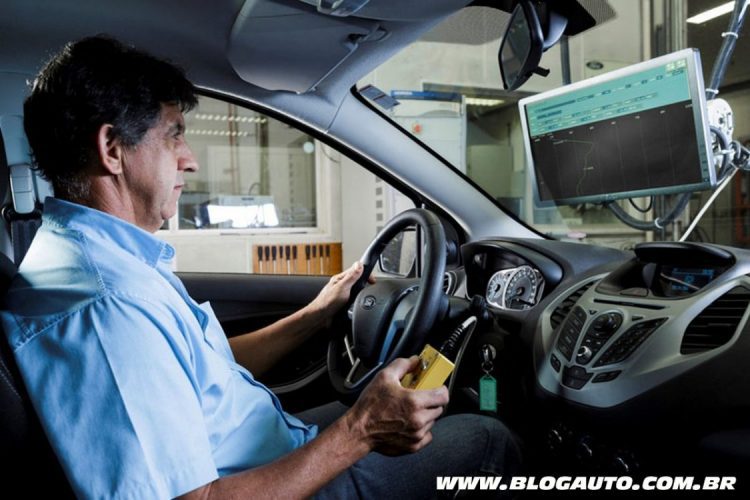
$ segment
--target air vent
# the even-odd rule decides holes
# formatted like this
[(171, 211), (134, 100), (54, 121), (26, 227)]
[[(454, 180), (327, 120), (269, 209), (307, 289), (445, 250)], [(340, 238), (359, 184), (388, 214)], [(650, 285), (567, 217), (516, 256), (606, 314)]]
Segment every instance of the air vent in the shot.
[(455, 274), (449, 271), (445, 273), (443, 279), (443, 290), (446, 295), (452, 295), (455, 290), (457, 280)]
[(730, 340), (737, 328), (741, 319), (750, 303), (750, 290), (743, 287), (736, 287), (725, 294), (703, 310), (688, 326), (683, 337), (680, 350), (681, 354), (690, 354), (708, 351), (725, 344)]
[(554, 330), (559, 326), (582, 295), (592, 286), (593, 282), (590, 282), (576, 290), (576, 291), (567, 297), (565, 299), (553, 312), (550, 318), (551, 324)]

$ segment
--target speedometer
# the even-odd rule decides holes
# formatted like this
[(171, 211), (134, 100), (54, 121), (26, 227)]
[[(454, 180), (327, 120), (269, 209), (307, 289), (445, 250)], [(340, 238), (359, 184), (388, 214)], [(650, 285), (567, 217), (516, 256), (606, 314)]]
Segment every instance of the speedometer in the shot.
[(534, 269), (529, 266), (520, 266), (516, 271), (509, 279), (503, 295), (503, 302), (506, 309), (527, 309), (535, 305), (540, 280)]
[(515, 268), (502, 270), (495, 273), (489, 280), (486, 291), (486, 299), (489, 304), (498, 308), (522, 310), (534, 306), (543, 289), (544, 281), (540, 272), (529, 266), (525, 265)]

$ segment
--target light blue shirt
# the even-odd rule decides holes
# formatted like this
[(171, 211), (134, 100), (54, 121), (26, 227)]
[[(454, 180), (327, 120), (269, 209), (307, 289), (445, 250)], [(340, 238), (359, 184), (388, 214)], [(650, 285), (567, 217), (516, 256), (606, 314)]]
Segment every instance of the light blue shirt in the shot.
[(137, 227), (100, 211), (48, 197), (42, 223), (7, 297), (7, 310), (0, 317), (34, 405), (77, 496), (91, 498), (168, 498), (183, 494), (222, 476), (273, 461), (313, 438), (318, 430), (283, 412), (276, 397), (234, 360), (226, 337), (208, 303), (196, 304), (171, 270), (174, 248)]

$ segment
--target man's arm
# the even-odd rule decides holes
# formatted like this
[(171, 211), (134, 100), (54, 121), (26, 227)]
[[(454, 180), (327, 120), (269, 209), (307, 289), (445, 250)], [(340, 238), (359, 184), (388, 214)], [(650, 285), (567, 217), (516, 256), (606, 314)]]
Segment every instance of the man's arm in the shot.
[(418, 360), (416, 356), (409, 359), (397, 359), (378, 374), (351, 409), (319, 436), (299, 449), (269, 464), (219, 479), (180, 497), (189, 500), (223, 498), (305, 498), (311, 496), (345, 470), (373, 450), (392, 455), (415, 452), (427, 445), (432, 439), (431, 430), (435, 420), (442, 412), (442, 407), (449, 401), (446, 387), (428, 391), (416, 391), (402, 388), (399, 381), (406, 373), (414, 369)]
[(286, 355), (316, 332), (329, 325), (334, 315), (348, 300), (351, 288), (362, 273), (363, 268), (361, 262), (356, 262), (352, 267), (332, 277), (316, 298), (308, 305), (295, 313), (259, 330), (243, 334), (228, 340), (236, 361), (257, 376), (268, 370)]

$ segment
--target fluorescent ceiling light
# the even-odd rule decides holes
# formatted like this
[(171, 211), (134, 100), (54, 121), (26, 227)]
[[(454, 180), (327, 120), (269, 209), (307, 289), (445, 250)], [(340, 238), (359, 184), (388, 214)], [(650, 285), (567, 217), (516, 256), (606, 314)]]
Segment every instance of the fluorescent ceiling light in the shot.
[(226, 121), (248, 123), (246, 122), (255, 123), (266, 123), (267, 121), (266, 117), (256, 116), (247, 116), (227, 115), (217, 114), (197, 113), (193, 115), (194, 119), (198, 120), (221, 121)]
[(501, 99), (485, 98), (471, 97), (467, 97), (465, 100), (466, 105), (479, 106), (496, 106), (505, 102)]
[(196, 129), (188, 128), (185, 132), (186, 135), (197, 135), (218, 136), (241, 137), (249, 137), (251, 132), (241, 131), (215, 130), (203, 129)]
[(687, 22), (693, 24), (702, 24), (708, 21), (733, 11), (735, 2), (734, 1), (730, 1), (700, 13), (687, 19)]

